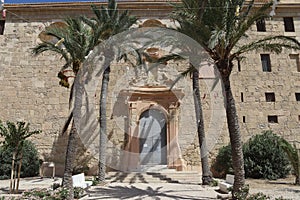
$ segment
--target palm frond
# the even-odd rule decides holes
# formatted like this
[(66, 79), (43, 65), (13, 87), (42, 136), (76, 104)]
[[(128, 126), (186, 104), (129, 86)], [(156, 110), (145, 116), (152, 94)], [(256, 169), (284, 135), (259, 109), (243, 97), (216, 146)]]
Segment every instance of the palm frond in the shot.
[(291, 164), (293, 168), (295, 173), (299, 176), (299, 170), (298, 172), (299, 166), (299, 157), (297, 149), (284, 139), (282, 138), (280, 138), (278, 142), (279, 142), (279, 147), (282, 148), (287, 155)]
[(272, 36), (266, 37), (257, 41), (252, 42), (248, 44), (242, 46), (230, 57), (234, 57), (250, 51), (262, 49), (262, 50), (272, 52), (279, 53), (284, 49), (282, 48), (293, 49), (300, 49), (300, 45), (299, 41), (292, 37), (284, 36), (280, 36), (282, 35), (278, 36)]
[(266, 11), (271, 7), (272, 3), (267, 3), (265, 4), (256, 11), (252, 11), (254, 12), (250, 13), (253, 3), (251, 4), (249, 4), (248, 9), (245, 13), (243, 13), (237, 22), (238, 22), (237, 25), (236, 30), (231, 33), (233, 33), (231, 38), (230, 40), (230, 44), (229, 49), (232, 50), (243, 36), (245, 36), (245, 34), (251, 27), (256, 21), (265, 19), (269, 17), (269, 13)]
[(191, 63), (188, 68), (184, 71), (179, 74), (175, 79), (171, 85), (169, 90), (172, 90), (175, 85), (183, 78), (187, 76), (192, 74), (195, 70), (197, 70)]
[(108, 3), (107, 7), (101, 6), (98, 9), (96, 5), (92, 5), (92, 10), (96, 16), (97, 17), (91, 18), (97, 22), (97, 27), (93, 26), (92, 28), (94, 32), (98, 35), (100, 40), (105, 40), (114, 35), (121, 32), (125, 31), (135, 23), (137, 19), (133, 16), (130, 16), (127, 10), (123, 11), (124, 12), (119, 12), (116, 1), (114, 0), (110, 0)]

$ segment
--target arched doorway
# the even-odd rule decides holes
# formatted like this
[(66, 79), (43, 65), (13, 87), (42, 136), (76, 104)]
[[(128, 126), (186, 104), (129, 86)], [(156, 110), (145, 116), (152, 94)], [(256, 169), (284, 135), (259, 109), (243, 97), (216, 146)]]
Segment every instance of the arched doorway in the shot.
[(140, 115), (139, 122), (139, 145), (140, 161), (140, 165), (167, 165), (167, 159), (167, 122), (166, 117), (162, 111), (157, 109), (150, 109), (145, 111)]

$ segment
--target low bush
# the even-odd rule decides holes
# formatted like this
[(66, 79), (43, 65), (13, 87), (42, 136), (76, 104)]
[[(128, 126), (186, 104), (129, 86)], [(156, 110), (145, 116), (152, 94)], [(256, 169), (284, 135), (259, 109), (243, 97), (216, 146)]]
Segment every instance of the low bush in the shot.
[[(255, 178), (263, 178), (272, 180), (286, 177), (290, 171), (289, 162), (283, 150), (279, 146), (278, 142), (280, 138), (271, 131), (266, 131), (260, 135), (256, 135), (250, 138), (248, 142), (243, 145), (244, 163), (246, 177)], [(231, 149), (230, 144), (226, 146), (221, 148), (212, 166), (212, 171), (218, 173), (213, 173), (222, 178), (229, 173), (233, 173), (231, 154)]]
[[(21, 177), (30, 177), (37, 176), (39, 172), (39, 161), (38, 152), (34, 144), (27, 140), (24, 142), (23, 157), (21, 171)], [(0, 148), (0, 164), (1, 162), (0, 169), (0, 179), (8, 179), (10, 178), (11, 168), (12, 156), (12, 152), (11, 148), (4, 148), (2, 145)]]
[(212, 168), (213, 176), (217, 178), (225, 178), (226, 174), (233, 174), (232, 162), (231, 153), (231, 147), (232, 146), (228, 145), (220, 148), (218, 154), (215, 159), (212, 165)]
[(289, 162), (288, 158), (287, 158), (285, 153), (279, 146), (279, 141), (280, 137), (270, 131), (266, 131), (262, 133), (264, 134), (254, 136), (243, 146), (245, 170), (246, 177), (257, 178), (262, 178), (274, 180), (279, 178), (283, 178), (287, 176), (290, 171)]
[[(21, 199), (33, 199), (37, 200), (41, 199), (46, 200), (63, 200), (67, 199), (69, 195), (69, 191), (66, 188), (60, 187), (54, 190), (43, 188), (45, 189), (35, 189), (28, 191), (24, 192)], [(77, 187), (75, 187), (74, 190), (74, 197), (75, 199), (79, 199), (85, 195), (85, 190), (81, 188)]]

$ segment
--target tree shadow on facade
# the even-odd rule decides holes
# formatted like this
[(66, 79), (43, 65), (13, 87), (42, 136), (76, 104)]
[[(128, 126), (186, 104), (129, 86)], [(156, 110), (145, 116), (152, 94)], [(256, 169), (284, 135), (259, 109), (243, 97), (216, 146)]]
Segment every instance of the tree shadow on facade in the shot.
[[(65, 163), (65, 159), (68, 141), (68, 134), (62, 134), (60, 133), (55, 139), (52, 146), (51, 152), (48, 154), (43, 154), (44, 162), (54, 162), (55, 164), (55, 176), (62, 177), (64, 172)], [(78, 136), (77, 144), (77, 148), (76, 159), (74, 163), (73, 172), (73, 174), (84, 173), (87, 175), (96, 175), (97, 169), (97, 168), (96, 164), (92, 165), (90, 164), (93, 163), (98, 163), (96, 162), (91, 162), (95, 159), (93, 155), (91, 155), (85, 146), (84, 146), (79, 137)], [(51, 176), (52, 170), (53, 169), (50, 169), (46, 168), (44, 172), (46, 177)]]

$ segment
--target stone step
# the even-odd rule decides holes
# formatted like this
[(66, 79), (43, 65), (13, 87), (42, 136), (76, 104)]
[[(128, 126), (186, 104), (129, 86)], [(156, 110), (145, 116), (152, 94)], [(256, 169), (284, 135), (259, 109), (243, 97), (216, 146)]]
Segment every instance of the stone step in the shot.
[(196, 172), (157, 172), (150, 172), (147, 174), (150, 174), (155, 177), (157, 177), (163, 180), (167, 180), (173, 182), (182, 183), (189, 184), (187, 183), (194, 184), (200, 184), (201, 182), (201, 177), (200, 173)]
[(140, 167), (140, 171), (143, 172), (162, 172), (160, 171), (170, 170), (167, 165), (141, 165)]
[(114, 173), (111, 172), (107, 174), (106, 179), (110, 182), (114, 182), (131, 183), (156, 183), (164, 181), (162, 180), (146, 173), (130, 172), (132, 173), (118, 173), (120, 172)]
[(201, 182), (201, 177), (200, 173), (196, 172), (185, 172), (164, 171), (160, 172), (143, 172), (145, 173), (137, 172), (126, 173), (122, 172), (109, 172), (106, 177), (107, 181), (110, 182), (134, 183), (151, 183), (166, 182), (171, 183), (200, 184)]

